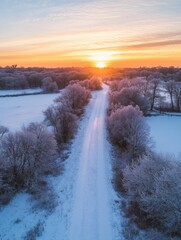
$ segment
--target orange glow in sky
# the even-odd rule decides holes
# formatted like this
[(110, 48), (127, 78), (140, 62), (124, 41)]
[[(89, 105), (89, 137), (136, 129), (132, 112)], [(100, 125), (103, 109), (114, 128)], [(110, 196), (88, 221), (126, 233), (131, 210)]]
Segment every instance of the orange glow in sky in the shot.
[(181, 4), (180, 0), (152, 0), (148, 1), (142, 0), (113, 0), (79, 0), (59, 1), (55, 0), (37, 1), (21, 1), (9, 0), (7, 1), (0, 1), (0, 13), (1, 17), (0, 26), (1, 31), (0, 44), (0, 65), (3, 66), (17, 64), (20, 66), (43, 66), (47, 67), (84, 66), (95, 66), (100, 68), (109, 67), (128, 67), (151, 66), (171, 66), (169, 65), (181, 66)]

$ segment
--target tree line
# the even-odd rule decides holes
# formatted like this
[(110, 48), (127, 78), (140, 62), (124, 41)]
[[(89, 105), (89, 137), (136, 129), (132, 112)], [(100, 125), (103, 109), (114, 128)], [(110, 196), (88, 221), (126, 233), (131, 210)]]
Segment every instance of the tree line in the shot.
[(114, 108), (120, 104), (125, 106), (130, 104), (134, 106), (138, 105), (145, 115), (151, 114), (151, 111), (166, 112), (180, 112), (181, 108), (181, 82), (175, 81), (177, 80), (171, 79), (164, 80), (157, 74), (152, 74), (147, 77), (126, 78), (124, 79), (120, 78), (116, 78), (111, 81), (111, 85), (110, 102)]
[[(81, 82), (85, 86), (91, 88), (95, 88), (95, 81), (93, 84), (94, 78), (94, 73), (88, 68), (29, 68), (17, 67), (16, 65), (12, 65), (14, 66), (0, 67), (0, 89), (5, 90), (35, 88), (41, 88), (45, 92), (55, 92), (59, 89), (65, 88), (67, 86), (72, 82)], [(100, 84), (98, 84), (96, 88), (100, 88)]]
[[(181, 192), (180, 185), (181, 187), (181, 164), (178, 160), (171, 156), (159, 155), (152, 151), (152, 140), (150, 136), (149, 129), (144, 117), (154, 104), (155, 80), (149, 88), (146, 82), (136, 78), (131, 80), (130, 79), (118, 81), (113, 81), (110, 86), (109, 105), (107, 120), (107, 125), (110, 139), (117, 153), (115, 157), (114, 165), (114, 184), (115, 188), (121, 195), (123, 199), (122, 206), (126, 219), (128, 225), (123, 228), (124, 235), (126, 239), (180, 239), (181, 235), (181, 210), (180, 206)], [(144, 230), (142, 234), (138, 229)], [(147, 91), (151, 95), (146, 95)]]

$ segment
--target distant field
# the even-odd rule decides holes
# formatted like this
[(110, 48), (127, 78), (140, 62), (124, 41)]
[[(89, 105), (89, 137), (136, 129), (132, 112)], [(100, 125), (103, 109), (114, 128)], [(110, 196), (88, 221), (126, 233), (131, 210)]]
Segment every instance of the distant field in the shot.
[(59, 95), (55, 94), (44, 94), (42, 95), (38, 95), (26, 96), (16, 97), (0, 98), (0, 125), (3, 125), (7, 127), (11, 130), (15, 130), (21, 128), (23, 124), (27, 124), (33, 121), (37, 121), (40, 122), (44, 120), (43, 112), (48, 106), (52, 104), (54, 99)]
[(40, 88), (37, 88), (33, 89), (24, 89), (10, 90), (0, 90), (0, 96), (9, 95), (15, 95), (22, 94), (35, 93), (40, 92), (43, 90)]
[(181, 117), (173, 116), (159, 116), (157, 117), (150, 117), (146, 118), (147, 121), (150, 127), (150, 132), (153, 139), (155, 143), (155, 150), (158, 152), (175, 154), (176, 155), (180, 153), (181, 153), (181, 144), (180, 140), (181, 134)]

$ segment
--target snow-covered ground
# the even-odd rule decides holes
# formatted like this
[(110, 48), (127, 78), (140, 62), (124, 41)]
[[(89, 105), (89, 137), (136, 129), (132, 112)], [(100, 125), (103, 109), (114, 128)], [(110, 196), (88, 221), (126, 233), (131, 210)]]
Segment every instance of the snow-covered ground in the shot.
[(11, 90), (0, 90), (0, 96), (11, 95), (25, 94), (32, 93), (42, 92), (42, 89), (40, 88), (35, 88), (33, 89), (25, 89)]
[[(87, 108), (85, 115), (80, 123), (80, 127), (71, 147), (71, 152), (69, 157), (66, 161), (64, 174), (52, 179), (51, 183), (58, 195), (57, 206), (52, 214), (47, 215), (43, 212), (32, 211), (30, 206), (32, 205), (26, 196), (18, 196), (7, 206), (0, 212), (0, 233), (4, 240), (17, 240), (22, 239), (26, 232), (34, 226), (41, 221), (44, 229), (43, 234), (36, 239), (49, 240), (118, 240), (122, 239), (121, 235), (119, 231), (121, 224), (120, 212), (115, 203), (118, 199), (112, 187), (111, 183), (112, 173), (109, 154), (110, 146), (106, 139), (105, 117), (106, 113), (108, 87), (104, 86), (103, 90), (95, 92)], [(17, 218), (21, 220), (15, 224)], [(20, 233), (16, 233), (20, 228)], [(25, 207), (27, 204), (27, 210)]]
[(23, 240), (26, 233), (40, 222), (46, 215), (47, 214), (43, 211), (38, 212), (32, 209), (33, 203), (32, 199), (31, 198), (28, 194), (22, 193), (18, 193), (15, 197), (10, 203), (10, 204), (0, 209), (0, 239), (3, 240)]
[(45, 94), (41, 95), (36, 95), (26, 96), (14, 97), (0, 98), (0, 125), (3, 125), (7, 127), (11, 130), (16, 130), (21, 128), (22, 126), (34, 121), (38, 121), (39, 122), (43, 121), (44, 117), (42, 111), (46, 110), (46, 108), (52, 104), (54, 99), (59, 95), (56, 94)]
[(178, 155), (181, 151), (181, 144), (180, 140), (181, 134), (181, 117), (177, 116), (158, 116), (154, 117), (149, 117), (145, 119), (148, 123), (150, 127), (150, 132), (153, 139), (155, 143), (155, 150), (158, 152), (173, 154)]

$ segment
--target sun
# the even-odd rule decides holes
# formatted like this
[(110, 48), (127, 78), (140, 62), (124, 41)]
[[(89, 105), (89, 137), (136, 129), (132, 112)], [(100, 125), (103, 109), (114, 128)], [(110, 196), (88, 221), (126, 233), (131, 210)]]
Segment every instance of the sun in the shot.
[(111, 60), (112, 62), (113, 57), (111, 52), (105, 51), (95, 51), (91, 53), (90, 56), (90, 60), (94, 63), (94, 67), (95, 65), (96, 67), (101, 69), (102, 68), (106, 68), (109, 64)]
[(101, 62), (97, 62), (96, 65), (97, 68), (105, 68), (106, 67), (106, 63), (102, 61)]

